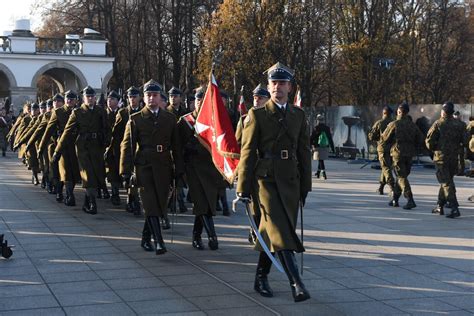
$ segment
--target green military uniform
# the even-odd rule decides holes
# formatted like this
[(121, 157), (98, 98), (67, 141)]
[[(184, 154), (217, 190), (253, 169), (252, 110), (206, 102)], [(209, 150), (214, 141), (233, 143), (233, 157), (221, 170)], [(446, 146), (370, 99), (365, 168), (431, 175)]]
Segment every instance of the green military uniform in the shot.
[(384, 114), (381, 120), (376, 121), (371, 129), (368, 134), (368, 139), (371, 141), (377, 142), (377, 149), (379, 164), (380, 162), (381, 172), (379, 180), (380, 184), (380, 188), (378, 190), (379, 194), (383, 194), (383, 186), (387, 183), (392, 191), (394, 187), (394, 180), (392, 172), (392, 162), (389, 151), (385, 151), (381, 138), (382, 135), (388, 125), (393, 120), (389, 114)]
[(166, 107), (166, 109), (167, 111), (174, 114), (178, 119), (183, 115), (187, 114), (187, 112), (181, 105), (177, 110), (174, 106), (170, 105)]
[(14, 145), (15, 138), (18, 131), (18, 129), (23, 118), (26, 114), (23, 112), (19, 114), (14, 123), (10, 129), (6, 137), (7, 137), (7, 141), (13, 145)]
[[(125, 128), (131, 114), (139, 112), (141, 108), (133, 109), (129, 106), (125, 108), (119, 109), (117, 114), (113, 123), (111, 142), (109, 147), (107, 150), (107, 158), (110, 159), (117, 163), (117, 172), (120, 177), (120, 161), (121, 151), (120, 146), (122, 141), (124, 137)], [(125, 188), (128, 190), (127, 203), (127, 211), (132, 212), (136, 215), (139, 215), (141, 210), (138, 196), (138, 192), (136, 187)], [(113, 158), (108, 158), (110, 154)]]
[(467, 140), (465, 126), (452, 117), (453, 108), (452, 103), (447, 103), (442, 108), (448, 111), (446, 117), (442, 117), (435, 122), (430, 129), (426, 138), (426, 145), (429, 150), (433, 152), (433, 158), (436, 168), (436, 174), (440, 187), (438, 195), (438, 212), (443, 214), (443, 208), (448, 202), (452, 208), (457, 210), (459, 205), (456, 196), (456, 188), (453, 180), (458, 170), (458, 158), (459, 148), (466, 146)]
[[(397, 178), (397, 182), (394, 187), (393, 194), (393, 199), (390, 203), (391, 206), (398, 206), (398, 200), (402, 192), (409, 202), (403, 208), (410, 209), (416, 206), (414, 202), (411, 187), (408, 178), (411, 171), (412, 161), (417, 152), (418, 147), (423, 146), (424, 140), (424, 136), (417, 126), (408, 115), (401, 115), (394, 121), (389, 123), (382, 136), (382, 147), (386, 153), (389, 149), (393, 162), (393, 168)], [(408, 104), (404, 107), (408, 108)]]
[[(28, 139), (32, 136), (39, 124), (41, 120), (41, 118), (39, 114), (33, 116), (29, 124), (24, 131), (21, 136), (18, 142), (17, 146), (21, 145), (25, 147), (25, 152), (29, 169), (31, 169), (33, 176), (32, 181), (35, 185), (39, 184), (38, 175), (40, 171), (39, 161), (37, 157), (37, 153), (35, 145), (27, 147)], [(32, 109), (36, 108), (39, 109), (39, 106), (36, 104), (32, 106)]]
[[(107, 150), (107, 160), (105, 161), (106, 169), (106, 174), (108, 182), (112, 184), (112, 186), (120, 186), (121, 180), (119, 173), (119, 166), (120, 152), (116, 146), (112, 151)], [(118, 111), (113, 111), (109, 108), (106, 109), (107, 115), (108, 125), (110, 129), (110, 133), (112, 136), (112, 128), (114, 127), (118, 113)], [(113, 146), (112, 140), (110, 145)]]
[(98, 106), (94, 106), (91, 110), (87, 105), (83, 104), (78, 108), (73, 110), (70, 116), (56, 147), (55, 151), (62, 154), (66, 147), (73, 142), (77, 135), (75, 142), (76, 150), (82, 182), (84, 188), (96, 188), (105, 186), (104, 163), (103, 158), (104, 146), (109, 144), (110, 138), (110, 134), (105, 110)]
[[(304, 251), (303, 245), (295, 233), (298, 211), (300, 192), (311, 192), (311, 153), (309, 145), (309, 137), (306, 118), (304, 113), (300, 108), (287, 104), (285, 115), (281, 113), (273, 101), (268, 101), (263, 108), (253, 108), (249, 111), (245, 124), (242, 140), (241, 159), (239, 165), (239, 174), (237, 192), (251, 192), (254, 179), (258, 180), (260, 206), (262, 214), (259, 231), (272, 252), (283, 250)], [(262, 251), (261, 244), (257, 242), (256, 249)]]
[(42, 180), (42, 188), (49, 187), (51, 179), (49, 169), (50, 169), (50, 165), (48, 153), (44, 151), (42, 152), (39, 151), (40, 148), (39, 145), (44, 134), (46, 130), (47, 125), (51, 116), (51, 110), (40, 115), (41, 117), (40, 122), (38, 126), (33, 134), (28, 141), (27, 147), (35, 146), (38, 153), (38, 157), (43, 175)]
[(26, 145), (21, 145), (19, 144), (19, 140), (21, 139), (32, 119), (32, 116), (29, 114), (25, 114), (22, 118), (17, 129), (15, 136), (15, 142), (14, 140), (15, 147), (20, 146), (18, 153), (18, 158), (23, 159), (26, 151)]

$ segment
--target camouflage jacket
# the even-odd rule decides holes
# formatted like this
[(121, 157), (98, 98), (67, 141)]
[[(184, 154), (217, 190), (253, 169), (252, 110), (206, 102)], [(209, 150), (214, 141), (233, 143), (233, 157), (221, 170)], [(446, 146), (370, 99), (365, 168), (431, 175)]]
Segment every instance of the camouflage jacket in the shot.
[(467, 135), (464, 126), (461, 122), (457, 121), (451, 117), (447, 118), (442, 117), (435, 122), (430, 129), (426, 138), (426, 145), (429, 150), (433, 152), (433, 161), (457, 160), (459, 151), (461, 148), (467, 144)]
[(389, 123), (393, 121), (390, 115), (384, 115), (383, 118), (375, 122), (368, 134), (368, 138), (370, 141), (377, 142), (377, 150), (378, 152), (382, 152), (384, 151), (382, 143), (381, 138), (382, 135)]
[(424, 136), (416, 125), (409, 116), (399, 116), (394, 122), (389, 123), (382, 135), (381, 145), (385, 152), (390, 151), (390, 155), (393, 157), (414, 157), (417, 153), (417, 149), (424, 145)]

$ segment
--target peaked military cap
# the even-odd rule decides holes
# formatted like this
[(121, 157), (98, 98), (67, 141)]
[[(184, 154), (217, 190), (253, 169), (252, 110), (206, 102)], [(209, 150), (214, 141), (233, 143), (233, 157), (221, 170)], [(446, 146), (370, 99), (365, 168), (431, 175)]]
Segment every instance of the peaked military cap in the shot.
[(85, 96), (94, 96), (96, 95), (96, 91), (90, 86), (86, 86), (82, 91), (82, 94)]
[(41, 102), (39, 106), (40, 108), (41, 109), (45, 109), (47, 105), (45, 101)]
[(49, 107), (52, 107), (53, 105), (53, 99), (49, 99), (46, 101), (46, 105)]
[(31, 109), (35, 110), (40, 108), (38, 104), (39, 103), (34, 102), (36, 103), (34, 103), (31, 105)]
[(270, 94), (266, 88), (261, 84), (259, 84), (253, 91), (253, 95), (256, 96), (260, 96), (270, 98)]
[(178, 96), (182, 95), (182, 91), (175, 87), (173, 87), (168, 91), (168, 95), (171, 96)]
[(292, 81), (294, 76), (294, 71), (286, 66), (279, 62), (278, 62), (272, 66), (265, 71), (264, 74), (267, 73), (268, 77), (268, 80), (279, 81)]
[(118, 93), (114, 90), (112, 90), (112, 92), (111, 90), (107, 96), (107, 98), (114, 98), (118, 100), (119, 98), (120, 100), (120, 97)]
[(54, 95), (52, 99), (53, 101), (57, 101), (58, 100), (64, 102), (64, 97), (60, 94), (58, 93)]
[(444, 111), (448, 114), (452, 115), (454, 112), (454, 104), (451, 102), (445, 102), (447, 103), (443, 104), (442, 109)]
[(133, 86), (132, 86), (128, 88), (127, 92), (127, 96), (136, 96), (140, 95), (140, 93), (139, 89)]
[(194, 97), (197, 99), (201, 99), (204, 98), (204, 88), (202, 87), (195, 89), (195, 93)]
[(401, 112), (408, 113), (409, 111), (409, 104), (406, 102), (401, 103), (398, 107), (398, 109), (400, 109), (403, 111)]
[(160, 92), (162, 91), (162, 87), (155, 81), (152, 79), (145, 83), (143, 89), (144, 93), (147, 92)]
[(77, 95), (74, 91), (70, 90), (69, 90), (65, 92), (65, 97), (68, 99), (77, 99)]

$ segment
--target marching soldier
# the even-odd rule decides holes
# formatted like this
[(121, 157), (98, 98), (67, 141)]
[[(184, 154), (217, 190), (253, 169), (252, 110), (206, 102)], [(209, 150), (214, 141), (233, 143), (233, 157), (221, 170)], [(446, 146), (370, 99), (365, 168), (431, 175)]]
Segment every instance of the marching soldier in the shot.
[[(25, 150), (26, 157), (28, 162), (28, 167), (32, 172), (32, 184), (37, 185), (40, 183), (38, 178), (38, 174), (40, 171), (39, 167), (39, 163), (37, 157), (36, 147), (32, 146), (28, 147), (27, 144), (29, 139), (32, 135), (36, 129), (40, 122), (40, 107), (37, 103), (33, 103), (31, 107), (31, 118), (30, 122), (26, 128), (25, 128), (17, 142), (16, 147), (24, 146)], [(43, 101), (42, 106), (44, 110), (46, 107), (46, 105)]]
[(107, 119), (106, 111), (101, 107), (95, 105), (96, 93), (92, 87), (88, 86), (83, 89), (83, 104), (78, 108), (74, 109), (70, 115), (66, 125), (56, 147), (53, 157), (53, 161), (58, 161), (61, 156), (75, 140), (75, 144), (82, 182), (83, 187), (87, 189), (83, 207), (83, 211), (92, 215), (97, 214), (97, 205), (96, 200), (97, 188), (105, 187), (104, 163), (103, 159), (104, 149), (108, 144), (110, 140), (110, 132)]
[(306, 197), (311, 188), (311, 154), (307, 122), (304, 111), (288, 103), (288, 95), (292, 88), (294, 72), (279, 62), (267, 70), (268, 76), (268, 86), (271, 98), (262, 108), (251, 108), (246, 118), (242, 138), (242, 144), (237, 187), (237, 195), (244, 201), (250, 198), (255, 179), (258, 181), (259, 199), (262, 214), (259, 227), (259, 231), (265, 240), (259, 240), (255, 248), (260, 253), (255, 280), (254, 289), (263, 296), (270, 297), (274, 295), (269, 285), (267, 276), (271, 267), (271, 260), (263, 250), (261, 243), (267, 244), (271, 252), (277, 253), (288, 277), (295, 302), (303, 301), (311, 298), (299, 275), (294, 252), (301, 252), (305, 250), (295, 231), (298, 213), (299, 203), (304, 205)]
[[(166, 109), (170, 112), (174, 114), (178, 119), (183, 115), (187, 113), (186, 109), (182, 105), (182, 91), (175, 87), (173, 87), (168, 91), (169, 101), (170, 105)], [(184, 192), (183, 188), (185, 185), (184, 181), (179, 181), (179, 183), (176, 183), (177, 196), (177, 200), (179, 207), (179, 211), (182, 213), (187, 211), (184, 201)], [(169, 202), (172, 203), (172, 201)]]
[(195, 95), (195, 107), (194, 111), (181, 117), (178, 123), (179, 130), (183, 146), (183, 150), (186, 178), (188, 183), (189, 191), (192, 197), (193, 205), (193, 213), (195, 216), (193, 230), (192, 246), (197, 249), (202, 250), (204, 249), (201, 237), (203, 226), (208, 234), (208, 245), (211, 250), (218, 250), (218, 241), (215, 229), (213, 218), (216, 214), (216, 206), (218, 195), (218, 185), (222, 181), (222, 177), (213, 163), (211, 155), (207, 149), (200, 143), (195, 135), (194, 124), (201, 107), (204, 96), (203, 89), (197, 89)]
[[(253, 91), (253, 107), (258, 108), (263, 107), (270, 98), (270, 94), (266, 88), (260, 83)], [(253, 212), (254, 219), (258, 227), (260, 222), (260, 218), (261, 214), (258, 199), (258, 183), (255, 178), (252, 189), (250, 193), (251, 199), (251, 209)], [(242, 132), (244, 127), (244, 122), (247, 114), (243, 114), (239, 121), (237, 125), (235, 136), (238, 144), (241, 145), (242, 136)], [(252, 229), (250, 229), (249, 235), (248, 242), (255, 244), (257, 240), (256, 236)]]
[(24, 108), (24, 112), (26, 110), (25, 114), (21, 119), (15, 133), (13, 142), (14, 146), (13, 151), (19, 150), (18, 151), (18, 158), (21, 159), (26, 165), (26, 160), (24, 156), (25, 155), (25, 151), (26, 145), (22, 145), (16, 146), (16, 145), (20, 139), (21, 139), (22, 135), (27, 128), (32, 119), (31, 112), (31, 104), (27, 104)]
[[(119, 173), (119, 163), (120, 155), (118, 151), (115, 155), (114, 151), (110, 152), (106, 149), (104, 156), (106, 171), (107, 180), (111, 184), (112, 190), (111, 200), (112, 204), (117, 206), (121, 204), (119, 193), (119, 188), (121, 184), (121, 179)], [(111, 91), (107, 97), (107, 113), (108, 125), (111, 130), (111, 134), (115, 123), (119, 108), (119, 100), (120, 96), (114, 91)]]
[(134, 171), (136, 175), (136, 184), (139, 188), (140, 195), (145, 213), (145, 221), (142, 236), (141, 247), (146, 251), (154, 251), (151, 242), (151, 235), (153, 234), (156, 255), (164, 254), (167, 250), (163, 240), (159, 218), (166, 212), (168, 201), (169, 190), (172, 183), (173, 176), (179, 176), (183, 173), (182, 160), (180, 154), (179, 139), (175, 116), (166, 110), (166, 103), (161, 95), (162, 89), (156, 81), (151, 80), (144, 85), (144, 94), (145, 106), (140, 112), (132, 114), (126, 126), (123, 140), (121, 144), (120, 173), (124, 180), (126, 188), (130, 185)]
[(384, 148), (382, 144), (381, 137), (387, 126), (392, 120), (391, 116), (392, 112), (391, 108), (386, 105), (383, 109), (382, 119), (378, 120), (371, 129), (368, 134), (368, 138), (370, 141), (377, 142), (377, 147), (378, 159), (380, 163), (381, 171), (379, 181), (380, 185), (376, 192), (383, 196), (383, 190), (385, 185), (388, 185), (393, 192), (394, 180), (392, 172), (392, 163), (391, 158), (389, 152), (384, 152)]
[(399, 198), (402, 192), (407, 199), (407, 204), (402, 208), (407, 209), (411, 209), (416, 207), (408, 177), (410, 173), (412, 164), (412, 159), (416, 154), (417, 148), (421, 146), (424, 142), (424, 136), (408, 114), (409, 110), (409, 104), (403, 103), (398, 106), (397, 113), (397, 119), (389, 124), (382, 135), (382, 145), (384, 149), (384, 153), (389, 151), (392, 158), (394, 171), (397, 177), (397, 181), (393, 189), (392, 198), (388, 205), (394, 207), (399, 207)]
[[(63, 199), (66, 206), (75, 206), (74, 186), (80, 181), (79, 167), (75, 148), (74, 141), (69, 141), (63, 145), (63, 149), (59, 161), (54, 161), (53, 156), (60, 137), (62, 136), (70, 116), (76, 105), (77, 99), (77, 93), (68, 90), (65, 94), (65, 103), (62, 95), (56, 94), (53, 98), (53, 109), (45, 131), (39, 146), (40, 153), (47, 150), (50, 162), (50, 171), (56, 184), (56, 200), (61, 203)], [(66, 200), (63, 196), (63, 186), (66, 185)]]
[[(126, 126), (130, 116), (131, 115), (140, 111), (141, 110), (140, 103), (140, 92), (137, 88), (132, 86), (127, 91), (128, 106), (119, 110), (112, 129), (112, 136), (110, 145), (106, 152), (107, 152), (107, 159), (110, 154), (114, 157), (114, 161), (120, 162), (120, 156), (121, 154), (120, 145), (123, 139)], [(141, 213), (141, 208), (137, 188), (133, 186), (125, 187), (127, 191), (127, 201), (126, 210), (133, 213), (138, 217)]]
[(25, 104), (22, 109), (6, 136), (7, 140), (7, 141), (10, 145), (12, 152), (13, 150), (16, 135), (18, 133), (18, 129), (24, 116), (28, 114), (29, 113), (28, 104)]
[(445, 217), (452, 218), (460, 217), (459, 205), (456, 196), (456, 191), (454, 181), (454, 177), (457, 173), (458, 169), (458, 156), (461, 148), (467, 145), (467, 138), (465, 126), (453, 117), (454, 109), (453, 103), (448, 102), (443, 105), (441, 113), (441, 118), (436, 121), (429, 130), (426, 140), (426, 147), (433, 152), (433, 158), (436, 168), (436, 173), (437, 179), (440, 184), (437, 207), (431, 211), (440, 215), (444, 215), (444, 206), (449, 202), (451, 209), (451, 213)]

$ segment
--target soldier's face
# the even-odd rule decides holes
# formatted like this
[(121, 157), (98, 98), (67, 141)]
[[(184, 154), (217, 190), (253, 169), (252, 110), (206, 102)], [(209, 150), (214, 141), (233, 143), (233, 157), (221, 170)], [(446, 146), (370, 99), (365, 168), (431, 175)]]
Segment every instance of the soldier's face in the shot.
[(131, 105), (132, 108), (136, 108), (139, 104), (139, 97), (137, 96), (128, 96), (128, 100), (130, 105)]
[(109, 108), (113, 110), (117, 109), (118, 105), (118, 100), (115, 98), (108, 98), (107, 100), (107, 104)]
[(33, 109), (32, 111), (32, 115), (35, 116), (39, 115), (40, 111), (39, 109)]
[(48, 110), (45, 108), (40, 108), (40, 113), (43, 114)]
[(254, 96), (253, 97), (253, 105), (254, 107), (258, 107), (264, 105), (268, 100), (268, 98), (261, 96), (256, 96), (258, 95)]
[(268, 85), (268, 91), (270, 92), (272, 99), (276, 99), (287, 98), (287, 97), (291, 90), (291, 84), (289, 81), (269, 80)]
[(76, 101), (76, 99), (72, 99), (68, 98), (66, 99), (66, 103), (69, 108), (74, 107), (75, 107)]
[(96, 104), (96, 96), (94, 95), (85, 95), (83, 98), (84, 104), (93, 106)]
[(161, 95), (157, 92), (147, 92), (145, 93), (145, 97), (144, 99), (147, 106), (153, 109), (155, 109), (159, 106), (161, 99), (162, 101)]
[(181, 96), (179, 95), (172, 95), (168, 96), (170, 97), (170, 104), (173, 106), (178, 107), (181, 102)]
[(54, 108), (58, 108), (63, 106), (64, 103), (60, 100), (54, 100), (53, 103)]

